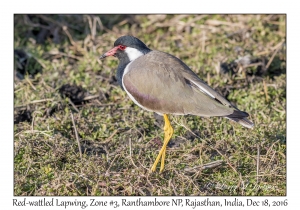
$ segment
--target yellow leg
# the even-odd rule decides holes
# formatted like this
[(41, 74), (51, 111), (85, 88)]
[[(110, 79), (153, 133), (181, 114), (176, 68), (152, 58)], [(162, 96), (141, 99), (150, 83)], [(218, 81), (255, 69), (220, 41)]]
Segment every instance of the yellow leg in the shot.
[(151, 169), (151, 170), (153, 173), (156, 169), (156, 167), (161, 157), (161, 163), (160, 172), (162, 172), (164, 168), (165, 155), (166, 151), (166, 147), (171, 138), (173, 134), (173, 129), (168, 118), (166, 114), (163, 115), (165, 123), (164, 128), (164, 142), (162, 147)]

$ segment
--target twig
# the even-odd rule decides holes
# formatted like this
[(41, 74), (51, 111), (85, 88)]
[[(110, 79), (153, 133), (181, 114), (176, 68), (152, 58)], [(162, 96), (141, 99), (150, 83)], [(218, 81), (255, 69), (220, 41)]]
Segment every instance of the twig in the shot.
[(272, 162), (275, 156), (276, 152), (276, 150), (275, 150), (269, 162), (270, 163), (268, 163), (266, 168), (268, 169), (270, 166), (270, 165)]
[(270, 101), (269, 100), (268, 92), (267, 87), (264, 79), (263, 81), (264, 91), (266, 99), (266, 102)]
[(109, 106), (113, 106), (117, 103), (110, 103), (106, 104), (100, 104), (96, 106), (98, 106), (102, 107)]
[(80, 143), (76, 127), (74, 119), (72, 112), (70, 112), (73, 125), (76, 139), (77, 141), (80, 154), (80, 157), (82, 161), (82, 152)]
[(107, 138), (104, 142), (99, 142), (99, 144), (104, 144), (108, 143), (119, 130), (117, 128), (111, 135), (111, 136)]
[(76, 111), (76, 112), (80, 112), (79, 111), (73, 102), (68, 98), (68, 101)]
[[(268, 149), (265, 155), (267, 161), (267, 157), (269, 154), (274, 145), (280, 141), (278, 140), (272, 144)], [(266, 162), (265, 160), (264, 162)]]
[(207, 83), (210, 87), (211, 83), (211, 78), (210, 80), (211, 76), (210, 78), (210, 73), (207, 73)]
[(131, 142), (131, 138), (129, 138), (129, 146), (130, 158), (132, 155), (132, 149)]
[(58, 56), (59, 55), (64, 56), (75, 59), (76, 60), (81, 60), (81, 58), (77, 56), (73, 55), (70, 55), (65, 53), (59, 52)]
[(105, 175), (108, 175), (109, 171), (117, 157), (121, 156), (119, 155), (121, 154), (117, 154), (114, 158), (106, 172)]
[(223, 164), (226, 161), (220, 160), (216, 160), (218, 161), (215, 161), (205, 164), (191, 168), (185, 168), (184, 171), (185, 171), (192, 172), (190, 171), (201, 170), (199, 169), (203, 170), (206, 169), (213, 168), (217, 167)]
[(33, 134), (31, 133), (40, 133), (45, 135), (51, 138), (53, 137), (45, 132), (54, 131), (52, 130), (47, 131), (33, 130), (28, 130), (26, 131), (22, 131), (14, 135), (17, 136), (21, 134), (24, 133), (26, 134), (27, 133)]
[(52, 101), (55, 99), (51, 98), (48, 98), (50, 99), (43, 99), (31, 101), (30, 104), (39, 103), (48, 101)]
[(283, 43), (286, 41), (284, 40), (282, 41), (275, 46), (270, 49), (274, 50), (280, 48)]
[(91, 34), (92, 39), (94, 39), (94, 38), (93, 27), (94, 29), (93, 24), (91, 18), (91, 16), (89, 15), (84, 15), (84, 17), (86, 17), (88, 22)]
[(104, 27), (100, 18), (101, 17), (94, 17), (95, 24), (99, 23), (98, 24), (100, 28), (100, 31), (103, 31), (104, 29)]
[(90, 100), (96, 98), (100, 97), (98, 96), (100, 95), (91, 95), (93, 96), (88, 96), (84, 97), (83, 101), (84, 100)]
[(234, 23), (225, 21), (221, 21), (212, 19), (210, 19), (206, 21), (205, 24), (206, 25), (214, 25), (212, 26), (226, 25), (232, 27), (237, 27), (244, 28), (244, 24), (240, 23)]
[(191, 178), (187, 176), (183, 173), (178, 173), (177, 170), (174, 171), (179, 178), (179, 175), (181, 179), (181, 177), (185, 177), (189, 182), (193, 184), (195, 188), (199, 191), (200, 194), (201, 192), (201, 191), (198, 186), (199, 185), (196, 185), (192, 179), (189, 179)]
[(77, 60), (81, 60), (82, 59), (78, 56), (65, 53), (61, 52), (57, 51), (59, 50), (53, 49), (55, 50), (51, 50), (48, 54), (52, 56), (54, 56), (54, 58), (59, 58), (64, 56), (70, 58)]
[(33, 27), (38, 27), (43, 28), (49, 30), (52, 28), (49, 26), (43, 25), (38, 23), (34, 23), (29, 19), (28, 15), (24, 15), (24, 21), (26, 25), (29, 25)]
[[(48, 21), (55, 24), (55, 25), (59, 25), (59, 26), (63, 27), (63, 24), (59, 23), (61, 22), (56, 21), (51, 18), (48, 17), (44, 15), (37, 15), (38, 17), (48, 22)], [(50, 27), (49, 28), (50, 30)]]
[(202, 45), (201, 50), (204, 54), (205, 50), (205, 45), (206, 37), (205, 30), (203, 30), (202, 35)]
[(284, 110), (281, 110), (275, 107), (273, 107), (271, 108), (278, 112), (282, 114), (283, 114), (287, 111)]
[(142, 167), (147, 171), (150, 169), (146, 167), (137, 159), (137, 161), (141, 167)]
[(175, 188), (172, 182), (173, 179), (169, 179), (169, 186), (171, 186), (176, 197), (177, 195), (178, 197), (178, 193), (177, 193)]
[(68, 27), (66, 26), (64, 26), (62, 27), (64, 32), (65, 32), (68, 37), (70, 41), (73, 46), (77, 46), (76, 42), (74, 41), (71, 35), (68, 30)]
[(91, 106), (93, 105), (97, 107), (101, 107), (112, 106), (116, 105), (117, 103), (102, 104), (98, 101), (100, 100), (96, 100), (97, 104), (93, 103), (82, 104), (80, 105), (76, 105), (76, 107)]
[(173, 121), (178, 125), (183, 127), (190, 132), (196, 137), (201, 138), (201, 137), (197, 135), (192, 131), (191, 130), (191, 129), (187, 127), (187, 126), (182, 123), (180, 123), (175, 120)]
[(284, 43), (282, 42), (278, 44), (277, 47), (272, 56), (268, 62), (265, 68), (266, 69), (268, 69), (272, 62), (275, 56), (279, 50), (281, 45)]
[(263, 51), (255, 53), (256, 56), (259, 56), (269, 54), (270, 51), (268, 50), (264, 50), (266, 51)]
[(261, 66), (264, 64), (261, 62), (256, 62), (258, 63), (254, 63), (243, 66), (245, 68), (252, 67)]
[(43, 114), (41, 113), (43, 112), (38, 111), (34, 111), (32, 115), (32, 119), (31, 128), (32, 133), (34, 133), (34, 125), (35, 117), (35, 113)]
[(257, 184), (259, 180), (259, 173), (260, 159), (260, 148), (258, 143), (257, 148), (257, 168), (256, 172), (257, 176), (256, 179), (257, 177)]
[(28, 78), (29, 77), (25, 77), (25, 79), (34, 90), (36, 90), (36, 89)]
[[(216, 150), (222, 157), (226, 159), (227, 164), (230, 166), (235, 173), (238, 173), (237, 170), (230, 164), (229, 160), (228, 160), (229, 158), (227, 158), (218, 149), (215, 149), (213, 148), (214, 150)], [(212, 148), (212, 147), (211, 147)]]
[(85, 177), (83, 176), (85, 175), (79, 175), (75, 173), (71, 172), (69, 173), (72, 174), (78, 177), (80, 177), (91, 182), (93, 182), (91, 180)]
[(52, 101), (55, 99), (51, 98), (49, 99), (47, 99), (35, 100), (23, 105), (15, 106), (14, 108), (26, 107), (27, 106), (30, 104), (39, 103), (48, 101)]
[(241, 173), (239, 173), (239, 181), (238, 188), (240, 186), (240, 182), (242, 184), (242, 188), (240, 189), (242, 189), (242, 193), (240, 194), (244, 195), (245, 185), (243, 180), (242, 177)]
[(130, 159), (133, 165), (137, 168), (138, 168), (134, 162), (132, 158), (132, 149), (131, 142), (131, 138), (129, 138), (129, 147), (130, 155)]
[[(286, 177), (285, 173), (284, 175), (280, 175), (272, 173), (270, 174), (262, 174), (257, 176), (261, 177), (270, 176), (282, 177)], [(253, 177), (257, 175), (255, 175), (246, 175), (243, 177)]]

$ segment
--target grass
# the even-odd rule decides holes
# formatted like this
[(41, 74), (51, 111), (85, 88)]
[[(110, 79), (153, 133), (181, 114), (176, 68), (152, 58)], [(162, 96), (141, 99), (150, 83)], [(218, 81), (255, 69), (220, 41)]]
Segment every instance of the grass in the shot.
[[(15, 53), (14, 107), (15, 113), (14, 136), (14, 195), (21, 195), (249, 195), (272, 195), (281, 196), (286, 195), (286, 51), (285, 47), (286, 31), (285, 15), (15, 15), (14, 47)], [(115, 40), (123, 34), (131, 34), (139, 38), (151, 48), (173, 54), (181, 59), (204, 80), (242, 110), (247, 111), (256, 126), (252, 131), (222, 118), (204, 118), (193, 116), (171, 116), (171, 122), (174, 128), (174, 134), (167, 150), (166, 165), (163, 173), (148, 173), (162, 145), (163, 129), (162, 118), (135, 105), (116, 83), (115, 74), (118, 61), (112, 57), (101, 62), (97, 58), (112, 47)], [(81, 158), (73, 123), (75, 123), (82, 152)], [(71, 112), (75, 118), (72, 122)], [(211, 163), (217, 163), (212, 168)]]

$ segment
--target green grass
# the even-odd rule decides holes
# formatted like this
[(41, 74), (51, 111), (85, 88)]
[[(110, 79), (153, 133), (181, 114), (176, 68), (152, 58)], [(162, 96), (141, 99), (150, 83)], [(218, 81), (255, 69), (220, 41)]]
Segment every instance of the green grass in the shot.
[[(286, 195), (286, 88), (285, 15), (169, 15), (165, 16), (147, 15), (130, 16), (126, 15), (105, 15), (93, 16), (69, 15), (39, 16), (15, 15), (15, 49), (22, 50), (28, 54), (28, 63), (21, 68), (26, 72), (23, 79), (15, 76), (14, 89), (15, 117), (24, 110), (31, 112), (29, 121), (15, 122), (14, 129), (14, 195), (252, 195)], [(123, 34), (131, 34), (139, 38), (151, 48), (173, 54), (181, 59), (205, 81), (225, 96), (240, 109), (248, 112), (255, 125), (254, 130), (249, 130), (222, 118), (204, 118), (193, 116), (171, 116), (171, 122), (174, 128), (174, 134), (167, 150), (166, 165), (163, 174), (148, 173), (162, 145), (163, 127), (161, 119), (150, 112), (144, 111), (134, 104), (115, 82), (114, 77), (118, 61), (112, 57), (100, 62), (97, 58), (112, 47), (115, 40)], [(89, 95), (95, 97), (80, 104), (70, 105), (69, 100), (61, 96), (59, 88), (65, 84), (81, 86)], [(253, 65), (244, 67), (234, 61), (249, 55)], [(82, 158), (80, 155), (71, 117), (72, 112), (81, 144)], [(200, 165), (205, 165), (218, 160), (223, 160), (222, 164), (217, 167), (201, 169)], [(16, 55), (14, 72), (24, 60)], [(101, 20), (104, 27), (88, 25), (94, 20)], [(229, 66), (229, 72), (222, 73), (221, 63)], [(52, 26), (52, 31), (43, 31), (44, 26)], [(63, 26), (67, 26), (67, 32), (63, 30)], [(95, 26), (96, 34), (91, 32)]]

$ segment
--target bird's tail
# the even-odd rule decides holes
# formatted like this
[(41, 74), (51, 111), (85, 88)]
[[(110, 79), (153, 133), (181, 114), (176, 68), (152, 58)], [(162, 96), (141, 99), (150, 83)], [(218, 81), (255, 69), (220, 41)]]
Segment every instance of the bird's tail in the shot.
[(247, 118), (249, 115), (248, 113), (238, 110), (234, 110), (233, 114), (229, 115), (228, 115), (225, 117), (240, 124), (245, 127), (253, 129), (252, 128), (254, 127), (254, 123), (247, 119)]
[(244, 127), (251, 128), (251, 130), (254, 126), (254, 123), (249, 120), (246, 118), (233, 118), (225, 117), (240, 124), (244, 126)]

